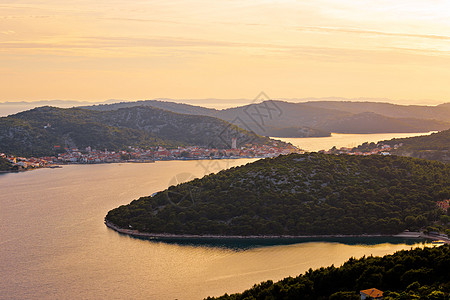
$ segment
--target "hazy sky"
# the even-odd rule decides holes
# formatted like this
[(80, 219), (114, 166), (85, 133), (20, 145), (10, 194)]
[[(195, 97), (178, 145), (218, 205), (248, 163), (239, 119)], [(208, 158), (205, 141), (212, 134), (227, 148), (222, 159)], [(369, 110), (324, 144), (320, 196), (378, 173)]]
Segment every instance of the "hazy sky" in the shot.
[(449, 102), (450, 87), (450, 1), (426, 0), (385, 0), (247, 1), (240, 0), (212, 1), (88, 0), (43, 0), (23, 1), (0, 0), (0, 101), (55, 99), (104, 100), (109, 98), (134, 100), (160, 97), (175, 98), (252, 98), (263, 90), (273, 98), (295, 98), (337, 96), (346, 97), (389, 97), (400, 103), (406, 98), (415, 103)]

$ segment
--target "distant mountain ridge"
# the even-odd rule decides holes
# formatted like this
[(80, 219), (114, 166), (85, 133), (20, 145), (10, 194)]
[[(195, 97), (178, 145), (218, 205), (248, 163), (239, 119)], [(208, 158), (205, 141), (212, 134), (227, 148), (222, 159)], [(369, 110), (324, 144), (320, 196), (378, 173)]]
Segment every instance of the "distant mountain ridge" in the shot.
[(328, 121), (321, 125), (322, 126), (331, 131), (341, 133), (365, 134), (376, 133), (391, 133), (406, 132), (410, 133), (419, 132), (425, 132), (449, 128), (449, 123), (447, 122), (435, 120), (430, 120), (411, 118), (395, 118), (389, 117), (372, 112), (361, 112), (336, 120)]
[(247, 143), (264, 144), (273, 142), (268, 138), (259, 136), (217, 118), (206, 116), (179, 114), (157, 108), (141, 106), (105, 111), (97, 111), (78, 108), (59, 108), (46, 106), (37, 108), (6, 117), (0, 118), (0, 152), (21, 155), (46, 155), (51, 153), (54, 146), (83, 148), (89, 146), (98, 149), (107, 148), (113, 150), (123, 149), (128, 146), (139, 146), (143, 147), (158, 146), (174, 147), (184, 145), (192, 145), (205, 146), (213, 148), (230, 148), (232, 137), (237, 138), (237, 147)]
[[(445, 130), (450, 128), (450, 103), (446, 103), (435, 106), (413, 105), (402, 105), (378, 102), (342, 101), (335, 101), (307, 101), (298, 103), (276, 100), (271, 100), (223, 109), (208, 108), (196, 105), (173, 102), (169, 99), (159, 100), (145, 100), (130, 102), (120, 102), (116, 100), (109, 100), (97, 105), (78, 106), (81, 108), (98, 111), (108, 111), (139, 106), (145, 106), (157, 108), (177, 113), (215, 117), (231, 123), (262, 136), (290, 137), (330, 136), (330, 132), (343, 133), (363, 133), (424, 132)], [(38, 102), (44, 104), (50, 104), (59, 106), (80, 105), (84, 102), (72, 101), (53, 100)], [(0, 109), (7, 111), (15, 111), (8, 105), (16, 103), (25, 108), (32, 104), (31, 102), (9, 102), (1, 104)], [(241, 99), (235, 103), (243, 103)]]
[(443, 104), (436, 106), (423, 106), (413, 105), (409, 106), (374, 102), (326, 101), (313, 101), (301, 103), (297, 103), (275, 100), (270, 100), (232, 108), (218, 110), (187, 104), (155, 100), (143, 100), (141, 101), (89, 106), (83, 108), (95, 110), (113, 110), (119, 108), (135, 106), (151, 106), (179, 113), (212, 116), (230, 122), (255, 133), (259, 135), (281, 137), (329, 136), (331, 132), (342, 133), (381, 133), (404, 132), (423, 132), (443, 130), (450, 128), (450, 104)]
[(433, 119), (448, 122), (450, 121), (450, 103), (446, 103), (435, 106), (405, 105), (377, 102), (362, 102), (340, 101), (312, 101), (305, 103), (311, 106), (345, 111), (356, 114), (360, 113), (371, 112), (388, 117), (399, 118), (428, 119)]

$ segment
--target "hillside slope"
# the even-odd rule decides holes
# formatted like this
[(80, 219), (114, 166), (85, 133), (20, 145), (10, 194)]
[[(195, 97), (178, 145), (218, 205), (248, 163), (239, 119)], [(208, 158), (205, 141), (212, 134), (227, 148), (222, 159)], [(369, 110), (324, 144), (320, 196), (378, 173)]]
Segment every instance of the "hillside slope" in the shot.
[(402, 144), (399, 148), (393, 151), (393, 153), (398, 155), (416, 157), (420, 158), (437, 160), (445, 162), (450, 162), (450, 129), (432, 134), (428, 136), (423, 136), (399, 139), (394, 139), (387, 141), (379, 142), (383, 144), (388, 144), (392, 146)]
[(270, 139), (258, 136), (217, 118), (202, 116), (178, 114), (151, 107), (134, 107), (108, 111), (96, 111), (77, 108), (64, 109), (52, 107), (42, 107), (5, 117), (0, 118), (0, 152), (19, 155), (45, 155), (52, 154), (54, 146), (83, 148), (89, 146), (98, 149), (104, 149), (117, 150), (132, 146), (148, 147), (153, 146), (163, 146), (172, 147), (180, 145), (201, 145), (220, 148), (230, 148), (232, 137), (237, 137), (238, 146), (247, 143), (262, 144), (269, 143)]
[(303, 155), (294, 154), (261, 160), (186, 183), (174, 186), (151, 197), (144, 197), (109, 212), (105, 219), (122, 228), (133, 228), (143, 232), (181, 234), (244, 235), (290, 235), (377, 234), (398, 233), (408, 228), (413, 229), (429, 224), (439, 216), (435, 202), (450, 197), (450, 166), (436, 162), (400, 157), (329, 155), (312, 153)]
[(129, 108), (139, 106), (147, 106), (162, 109), (164, 110), (182, 114), (189, 114), (196, 115), (213, 116), (218, 110), (192, 105), (186, 104), (167, 101), (155, 100), (141, 100), (139, 101), (126, 102), (122, 102), (107, 104), (101, 104), (89, 106), (83, 106), (79, 108), (88, 109), (99, 111), (105, 111), (116, 110), (122, 108)]
[(382, 143), (386, 143), (390, 145), (398, 144), (402, 143), (402, 149), (407, 150), (450, 150), (450, 129), (440, 132), (434, 133), (430, 135), (414, 137), (406, 138), (396, 138), (391, 140), (380, 142)]
[(353, 151), (369, 152), (384, 145), (388, 145), (393, 149), (389, 150), (391, 154), (439, 161), (446, 162), (450, 162), (450, 129), (428, 135), (406, 138), (396, 138), (389, 140), (379, 141), (377, 144), (373, 143), (365, 143), (354, 148)]

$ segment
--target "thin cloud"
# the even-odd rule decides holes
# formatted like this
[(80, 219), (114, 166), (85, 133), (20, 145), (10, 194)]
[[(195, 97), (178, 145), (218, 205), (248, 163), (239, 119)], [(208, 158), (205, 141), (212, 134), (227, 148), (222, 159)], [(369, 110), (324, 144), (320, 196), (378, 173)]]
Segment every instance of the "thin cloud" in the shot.
[(406, 37), (413, 38), (433, 39), (442, 40), (450, 40), (450, 36), (441, 35), (423, 34), (402, 33), (390, 32), (375, 31), (369, 30), (363, 30), (351, 28), (346, 28), (324, 27), (315, 27), (305, 26), (303, 27), (297, 27), (298, 30), (304, 31), (321, 32), (334, 33), (338, 32), (343, 33), (360, 34), (386, 36)]
[(173, 21), (169, 20), (153, 19), (132, 18), (127, 18), (111, 17), (106, 17), (104, 18), (100, 18), (104, 20), (123, 21), (137, 22), (152, 23), (160, 23), (179, 24), (186, 24), (183, 22)]
[[(12, 49), (16, 51), (21, 49), (28, 50), (32, 49), (43, 52), (55, 50), (55, 55), (67, 55), (67, 50), (73, 54), (80, 55), (79, 49), (88, 49), (93, 52), (89, 55), (101, 55), (106, 51), (131, 57), (134, 48), (140, 56), (139, 49), (161, 51), (158, 55), (164, 54), (178, 56), (188, 54), (196, 55), (209, 54), (223, 55), (219, 49), (243, 49), (247, 48), (265, 50), (256, 54), (259, 56), (274, 57), (290, 59), (297, 57), (310, 57), (315, 60), (336, 61), (340, 60), (365, 62), (373, 60), (373, 57), (380, 57), (379, 62), (385, 61), (387, 63), (403, 61), (412, 61), (419, 57), (440, 57), (444, 59), (448, 59), (450, 52), (431, 49), (398, 48), (390, 47), (385, 47), (374, 49), (359, 49), (332, 47), (317, 47), (305, 45), (295, 45), (260, 43), (244, 43), (229, 41), (224, 41), (197, 39), (191, 39), (176, 37), (152, 37), (148, 38), (115, 36), (106, 37), (94, 36), (87, 36), (64, 41), (6, 42), (0, 42), (0, 51), (4, 52)], [(146, 55), (151, 54), (146, 51)]]
[(168, 48), (177, 47), (225, 47), (236, 46), (236, 43), (192, 39), (174, 38), (146, 38), (124, 37), (83, 37), (81, 38), (58, 42), (47, 41), (25, 42), (1, 42), (0, 44), (2, 48), (16, 49), (25, 48), (37, 48), (41, 49), (46, 48), (110, 48), (148, 47), (164, 47)]
[(246, 43), (200, 39), (191, 39), (175, 37), (153, 37), (149, 38), (114, 36), (110, 37), (92, 36), (87, 36), (59, 42), (46, 41), (26, 42), (0, 42), (0, 45), (5, 48), (96, 48), (119, 47), (164, 47), (168, 48), (179, 47), (243, 47), (266, 48), (292, 48), (292, 46), (271, 44), (253, 43)]

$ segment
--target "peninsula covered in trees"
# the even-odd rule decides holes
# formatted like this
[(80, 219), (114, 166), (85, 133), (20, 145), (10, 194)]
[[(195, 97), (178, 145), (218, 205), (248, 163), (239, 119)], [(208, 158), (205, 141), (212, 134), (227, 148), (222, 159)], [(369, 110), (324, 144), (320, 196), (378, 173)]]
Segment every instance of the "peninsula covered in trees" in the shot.
[(257, 284), (242, 293), (227, 295), (215, 298), (208, 297), (209, 300), (218, 299), (222, 300), (283, 299), (328, 299), (332, 300), (347, 299), (361, 299), (359, 295), (360, 290), (375, 288), (383, 291), (383, 299), (387, 300), (420, 299), (436, 299), (448, 300), (450, 293), (450, 278), (448, 272), (450, 265), (450, 245), (445, 245), (440, 247), (417, 249), (406, 251), (399, 251), (394, 254), (381, 257), (364, 257), (360, 259), (351, 258), (339, 268), (332, 266), (309, 271), (295, 278), (289, 277), (275, 283), (271, 280)]
[(395, 156), (366, 156), (311, 154), (295, 154), (257, 161), (253, 163), (227, 170), (169, 188), (151, 197), (144, 197), (110, 211), (106, 217), (106, 221), (120, 228), (156, 234), (238, 236), (270, 236), (395, 234), (407, 229), (416, 230), (437, 221), (444, 212), (436, 207), (436, 202), (450, 197), (450, 166), (439, 162)]

